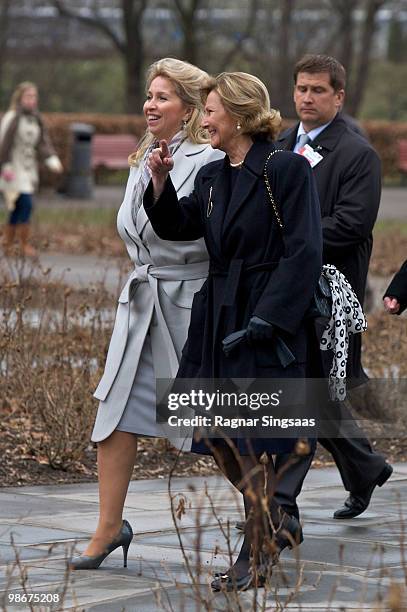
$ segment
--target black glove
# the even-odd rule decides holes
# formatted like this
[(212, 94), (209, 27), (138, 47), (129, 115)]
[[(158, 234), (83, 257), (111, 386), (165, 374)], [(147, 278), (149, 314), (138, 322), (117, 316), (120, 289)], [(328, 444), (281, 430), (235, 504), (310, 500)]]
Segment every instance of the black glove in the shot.
[(274, 326), (270, 323), (261, 318), (256, 316), (252, 316), (247, 327), (246, 335), (248, 344), (251, 344), (257, 342), (265, 341), (269, 341), (273, 338), (274, 332)]

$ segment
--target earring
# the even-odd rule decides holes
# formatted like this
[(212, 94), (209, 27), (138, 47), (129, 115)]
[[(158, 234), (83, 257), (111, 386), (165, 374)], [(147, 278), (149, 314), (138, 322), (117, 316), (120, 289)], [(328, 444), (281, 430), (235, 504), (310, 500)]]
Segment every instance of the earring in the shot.
[(241, 125), (239, 121), (237, 124), (237, 130), (239, 131), (241, 129)]
[(184, 119), (183, 121), (182, 119), (182, 129), (185, 130), (186, 130), (188, 123), (188, 121)]

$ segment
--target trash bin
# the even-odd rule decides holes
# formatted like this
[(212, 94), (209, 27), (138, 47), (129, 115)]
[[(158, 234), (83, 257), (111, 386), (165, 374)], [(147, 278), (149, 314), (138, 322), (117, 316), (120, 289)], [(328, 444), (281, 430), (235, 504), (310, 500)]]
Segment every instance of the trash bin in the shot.
[(92, 146), (92, 139), (94, 128), (92, 125), (81, 123), (72, 123), (70, 127), (72, 134), (71, 163), (66, 183), (65, 194), (68, 197), (83, 199), (91, 198), (93, 194), (93, 180), (91, 164)]

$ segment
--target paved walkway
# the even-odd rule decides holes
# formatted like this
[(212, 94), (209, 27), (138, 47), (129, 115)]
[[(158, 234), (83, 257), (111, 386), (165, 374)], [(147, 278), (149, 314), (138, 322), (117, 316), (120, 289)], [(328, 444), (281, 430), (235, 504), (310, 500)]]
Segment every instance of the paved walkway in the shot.
[[(115, 551), (97, 571), (66, 572), (66, 561), (73, 547), (80, 552), (97, 521), (97, 484), (26, 487), (0, 489), (0, 602), (5, 597), (5, 610), (30, 610), (28, 606), (7, 603), (14, 596), (23, 594), (24, 574), (27, 593), (60, 598), (60, 604), (48, 609), (143, 612), (163, 611), (238, 610), (237, 605), (227, 601), (224, 594), (212, 594), (208, 586), (211, 573), (228, 566), (227, 545), (211, 508), (205, 485), (223, 526), (242, 517), (240, 502), (222, 477), (173, 479), (172, 488), (176, 507), (181, 495), (186, 497), (186, 514), (176, 523), (195, 582), (194, 587), (180, 548), (177, 533), (171, 514), (167, 480), (132, 481), (124, 514), (133, 526), (135, 537), (129, 551), (128, 569), (123, 569), (121, 550)], [(385, 597), (391, 581), (402, 584), (407, 573), (400, 547), (403, 528), (400, 522), (400, 503), (407, 493), (407, 464), (398, 464), (390, 481), (381, 489), (376, 490), (370, 508), (361, 517), (347, 521), (333, 521), (332, 513), (342, 502), (344, 495), (336, 469), (311, 470), (300, 498), (305, 537), (297, 559), (292, 552), (285, 552), (272, 577), (273, 591), (268, 593), (265, 610), (275, 610), (277, 601), (286, 606), (277, 609), (316, 611), (378, 610), (373, 605), (378, 598)], [(253, 591), (239, 594), (241, 610), (252, 610)], [(201, 574), (197, 579), (197, 523), (202, 525), (199, 543)], [(231, 545), (236, 546), (241, 535), (231, 528)], [(198, 603), (198, 593), (209, 602), (207, 607)], [(259, 589), (258, 600), (264, 597), (264, 589)], [(12, 536), (14, 547), (9, 544)]]

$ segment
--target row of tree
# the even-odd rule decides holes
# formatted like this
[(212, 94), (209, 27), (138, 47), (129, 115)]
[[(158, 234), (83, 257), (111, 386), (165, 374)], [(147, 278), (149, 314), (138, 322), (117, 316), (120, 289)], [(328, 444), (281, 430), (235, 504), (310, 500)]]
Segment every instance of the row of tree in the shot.
[[(157, 58), (172, 53), (213, 73), (225, 70), (244, 70), (253, 72), (262, 78), (273, 92), (273, 103), (287, 115), (292, 114), (291, 74), (294, 62), (305, 52), (319, 52), (334, 55), (344, 64), (348, 71), (347, 111), (356, 116), (361, 108), (371, 65), (380, 9), (389, 8), (395, 14), (407, 8), (407, 0), (222, 0), (88, 0), (2, 0), (0, 15), (0, 59), (12, 54), (7, 45), (11, 11), (18, 3), (40, 9), (45, 7), (52, 8), (60, 19), (79, 22), (105, 38), (121, 58), (125, 69), (125, 110), (130, 113), (140, 111), (144, 97), (144, 71), (147, 64)], [(164, 48), (163, 39), (156, 35), (150, 24), (159, 11), (165, 11), (174, 33), (172, 44)], [(112, 11), (119, 15), (119, 19), (112, 20)], [(0, 60), (0, 85), (2, 76), (2, 64)]]

